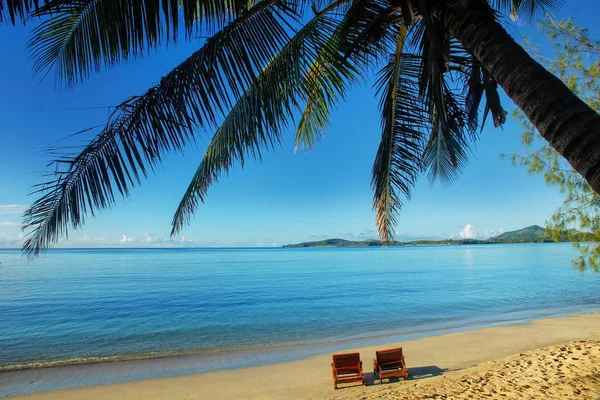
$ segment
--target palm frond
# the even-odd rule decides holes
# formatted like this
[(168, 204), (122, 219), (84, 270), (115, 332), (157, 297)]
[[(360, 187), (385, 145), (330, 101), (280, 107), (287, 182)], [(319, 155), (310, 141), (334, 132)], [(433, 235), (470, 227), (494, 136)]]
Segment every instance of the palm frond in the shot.
[(330, 112), (335, 105), (345, 94), (349, 86), (357, 81), (358, 74), (363, 73), (366, 66), (360, 64), (360, 60), (356, 60), (352, 57), (343, 59), (341, 54), (346, 38), (344, 34), (346, 20), (345, 18), (324, 45), (318, 51), (318, 55), (307, 72), (303, 79), (303, 86), (307, 99), (299, 121), (296, 133), (295, 148), (311, 149), (325, 133), (330, 121)]
[(477, 60), (473, 60), (471, 68), (468, 75), (467, 84), (468, 91), (465, 104), (465, 108), (468, 116), (469, 124), (471, 129), (476, 129), (479, 122), (479, 115), (478, 111), (484, 91), (484, 86), (482, 78), (481, 65)]
[(443, 89), (447, 115), (445, 128), (443, 125), (437, 109), (433, 109), (430, 115), (431, 127), (431, 133), (423, 155), (424, 168), (428, 170), (428, 177), (430, 181), (438, 180), (444, 184), (450, 184), (458, 179), (468, 160), (470, 145), (477, 137), (475, 131), (471, 130), (468, 116), (465, 110), (464, 101), (460, 95), (453, 92), (445, 83)]
[(489, 112), (491, 111), (494, 127), (501, 127), (506, 121), (507, 112), (502, 108), (498, 90), (498, 86), (496, 82), (484, 68), (483, 70), (483, 83), (486, 99), (486, 103), (482, 125), (485, 121)]
[(23, 248), (25, 255), (34, 256), (54, 242), (71, 227), (76, 229), (84, 223), (85, 215), (114, 204), (115, 194), (113, 184), (121, 195), (126, 196), (131, 188), (151, 171), (165, 152), (182, 149), (194, 136), (195, 129), (215, 126), (220, 113), (253, 80), (260, 69), (288, 41), (288, 34), (281, 21), (288, 6), (275, 0), (266, 0), (257, 4), (212, 37), (196, 52), (162, 79), (160, 83), (142, 95), (128, 99), (113, 111), (107, 123), (96, 136), (80, 153), (64, 155), (55, 161), (57, 168), (54, 179), (36, 187), (36, 193), (44, 194), (24, 214), (24, 227), (31, 230), (27, 235)]
[(296, 134), (296, 149), (301, 148), (311, 149), (323, 135), (330, 122), (330, 112), (340, 98), (344, 96), (348, 85), (355, 82), (360, 74), (364, 74), (379, 63), (381, 55), (389, 53), (390, 44), (395, 42), (398, 32), (397, 26), (386, 26), (389, 15), (389, 10), (385, 9), (385, 3), (378, 1), (361, 1), (352, 2), (346, 11), (338, 29), (323, 48), (304, 79), (308, 99), (301, 115)]
[(13, 24), (17, 23), (17, 19), (21, 19), (24, 20), (28, 17), (30, 13), (38, 9), (40, 2), (39, 0), (0, 0), (0, 23), (8, 21)]
[(419, 98), (419, 78), (421, 69), (419, 57), (403, 53), (406, 36), (406, 25), (403, 26), (397, 40), (397, 48), (389, 63), (380, 72), (377, 84), (379, 87), (378, 92), (382, 94), (382, 100), (380, 106), (382, 113), (382, 139), (375, 160), (372, 173), (372, 186), (374, 190), (373, 207), (376, 213), (376, 221), (381, 239), (384, 244), (392, 240), (403, 198), (410, 199), (411, 191), (422, 168), (423, 139), (429, 128), (427, 112)]
[(537, 15), (544, 15), (547, 13), (554, 13), (558, 11), (563, 3), (563, 0), (490, 0), (490, 5), (497, 10), (510, 14), (512, 18), (523, 17), (527, 19), (533, 18)]
[(388, 1), (382, 0), (357, 0), (352, 3), (346, 13), (340, 29), (344, 39), (340, 46), (340, 50), (346, 59), (350, 59), (354, 62), (363, 65), (368, 69), (376, 67), (383, 61), (387, 62), (387, 55), (394, 50), (398, 31), (398, 27), (390, 22), (392, 16)]
[(188, 223), (199, 205), (203, 201), (210, 186), (218, 180), (221, 173), (226, 172), (237, 162), (243, 165), (248, 155), (260, 159), (262, 149), (270, 148), (279, 143), (283, 129), (293, 117), (304, 97), (303, 79), (326, 42), (338, 25), (337, 21), (322, 14), (318, 14), (296, 33), (285, 46), (267, 65), (231, 110), (213, 137), (190, 184), (183, 197), (173, 218), (171, 235), (175, 235)]
[(82, 81), (95, 71), (99, 71), (102, 66), (111, 67), (125, 61), (138, 58), (148, 53), (150, 49), (176, 41), (179, 34), (179, 20), (183, 20), (186, 34), (190, 36), (200, 27), (215, 30), (221, 29), (226, 23), (239, 16), (253, 4), (252, 0), (185, 0), (179, 1), (165, 0), (52, 0), (34, 12), (32, 16), (41, 17), (42, 21), (34, 30), (29, 43), (29, 50), (35, 74), (45, 74), (54, 69), (58, 80), (70, 86)]
[[(452, 116), (446, 103), (448, 97), (446, 93), (445, 73), (447, 72), (450, 55), (451, 42), (447, 32), (441, 30), (439, 26), (434, 22), (426, 0), (418, 0), (420, 9), (423, 14), (423, 20), (424, 28), (419, 46), (421, 53), (422, 59), (420, 78), (420, 96), (427, 105), (433, 131), (436, 135), (440, 134), (444, 136), (444, 140), (438, 142), (446, 144), (445, 151), (451, 164), (455, 168), (459, 168), (459, 160), (460, 154), (455, 154), (456, 147), (451, 133)], [(443, 180), (449, 174), (441, 174), (436, 176)], [(442, 171), (436, 168), (432, 171)]]

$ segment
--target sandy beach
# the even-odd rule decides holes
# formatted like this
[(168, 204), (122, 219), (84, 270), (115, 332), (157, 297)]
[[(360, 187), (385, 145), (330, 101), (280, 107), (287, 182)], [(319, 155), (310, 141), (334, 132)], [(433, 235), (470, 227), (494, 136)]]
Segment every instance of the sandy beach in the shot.
[[(584, 398), (595, 399), (600, 392), (600, 313), (544, 319), (516, 325), (493, 327), (376, 346), (347, 350), (360, 352), (365, 369), (368, 386), (357, 386), (333, 390), (330, 372), (331, 354), (325, 354), (291, 362), (234, 370), (227, 370), (194, 375), (155, 379), (74, 389), (61, 390), (14, 397), (31, 400), (36, 399), (184, 399), (347, 399), (496, 398)], [(370, 365), (376, 349), (402, 346), (414, 380), (374, 383)]]

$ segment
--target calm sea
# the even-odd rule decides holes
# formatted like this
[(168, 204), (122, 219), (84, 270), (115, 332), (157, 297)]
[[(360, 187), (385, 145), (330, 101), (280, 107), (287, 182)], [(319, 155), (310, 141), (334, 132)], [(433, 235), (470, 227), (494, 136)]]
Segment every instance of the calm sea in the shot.
[(16, 250), (0, 250), (0, 369), (5, 370), (64, 362), (86, 362), (108, 359), (132, 359), (175, 354), (234, 352), (240, 350), (267, 349), (330, 344), (367, 340), (388, 335), (424, 334), (569, 313), (600, 310), (599, 274), (581, 273), (569, 263), (576, 254), (570, 244), (516, 244), (512, 245), (441, 246), (390, 248), (216, 249), (55, 250), (30, 263)]

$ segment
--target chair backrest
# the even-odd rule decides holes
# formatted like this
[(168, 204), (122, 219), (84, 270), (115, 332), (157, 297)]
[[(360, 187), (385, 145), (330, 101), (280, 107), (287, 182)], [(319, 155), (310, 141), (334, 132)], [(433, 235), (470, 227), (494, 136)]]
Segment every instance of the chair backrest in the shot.
[(395, 348), (393, 349), (384, 350), (380, 351), (376, 351), (376, 356), (378, 364), (387, 364), (396, 362), (400, 363), (403, 357), (402, 348)]
[(353, 367), (357, 366), (360, 362), (360, 353), (350, 353), (346, 354), (333, 354), (333, 363), (336, 368)]

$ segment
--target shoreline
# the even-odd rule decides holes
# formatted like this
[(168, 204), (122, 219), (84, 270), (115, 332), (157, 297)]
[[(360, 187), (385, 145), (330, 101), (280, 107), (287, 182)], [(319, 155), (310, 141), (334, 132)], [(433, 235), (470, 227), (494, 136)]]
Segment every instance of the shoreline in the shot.
[[(106, 392), (126, 390), (133, 394), (138, 390), (147, 391), (154, 387), (190, 389), (189, 385), (208, 390), (211, 399), (230, 398), (257, 398), (268, 393), (271, 398), (308, 397), (300, 394), (318, 391), (316, 398), (332, 395), (329, 366), (331, 351), (322, 351), (316, 355), (305, 353), (303, 357), (289, 360), (289, 348), (279, 348), (267, 355), (267, 363), (254, 357), (241, 358), (240, 354), (230, 354), (241, 362), (241, 366), (235, 369), (227, 368), (203, 372), (200, 364), (211, 361), (217, 363), (222, 354), (203, 357), (185, 356), (155, 358), (151, 360), (124, 362), (108, 362), (60, 367), (14, 371), (0, 373), (0, 397), (39, 392), (26, 398), (52, 398), (59, 395), (65, 398), (93, 398), (95, 392), (102, 392), (104, 397), (109, 397)], [(446, 372), (522, 352), (574, 340), (600, 339), (600, 312), (589, 314), (577, 314), (495, 326), (410, 339), (404, 338), (400, 344), (389, 336), (376, 345), (358, 346), (366, 371), (370, 371), (370, 362), (375, 349), (400, 345), (404, 347), (409, 368), (422, 368), (433, 365)], [(282, 370), (300, 380), (303, 385), (286, 379), (279, 383), (264, 384), (265, 377), (281, 374)], [(224, 381), (239, 381), (241, 376), (244, 383), (229, 386)], [(353, 348), (350, 342), (338, 350), (343, 351)], [(144, 377), (140, 380), (139, 371), (145, 371)], [(258, 387), (256, 382), (262, 380), (264, 385)], [(175, 399), (183, 396), (166, 396)], [(214, 386), (221, 381), (224, 386)]]
[[(208, 350), (183, 350), (150, 354), (131, 354), (108, 356), (90, 356), (77, 358), (31, 361), (4, 365), (0, 365), (0, 379), (4, 373), (63, 368), (78, 366), (84, 367), (89, 365), (154, 361), (158, 362), (162, 359), (169, 359), (174, 360), (188, 358), (196, 358), (200, 360), (206, 357), (233, 356), (242, 357), (248, 355), (281, 351), (288, 352), (290, 356), (278, 362), (296, 361), (300, 359), (333, 351), (342, 351), (348, 348), (363, 347), (423, 338), (499, 326), (515, 325), (543, 319), (600, 313), (599, 307), (589, 306), (587, 310), (575, 312), (563, 310), (535, 315), (532, 310), (518, 311), (499, 315), (497, 319), (485, 321), (468, 322), (464, 321), (455, 325), (425, 329), (415, 329), (402, 332), (368, 333), (363, 336), (353, 336), (337, 339), (303, 343), (294, 343), (258, 346), (246, 348), (231, 348)], [(210, 369), (202, 372), (211, 372), (215, 370), (231, 369), (240, 368), (234, 364), (226, 368)], [(274, 364), (267, 359), (264, 363), (255, 363), (251, 366)], [(541, 312), (550, 310), (536, 310)], [(0, 398), (2, 393), (0, 389)]]

